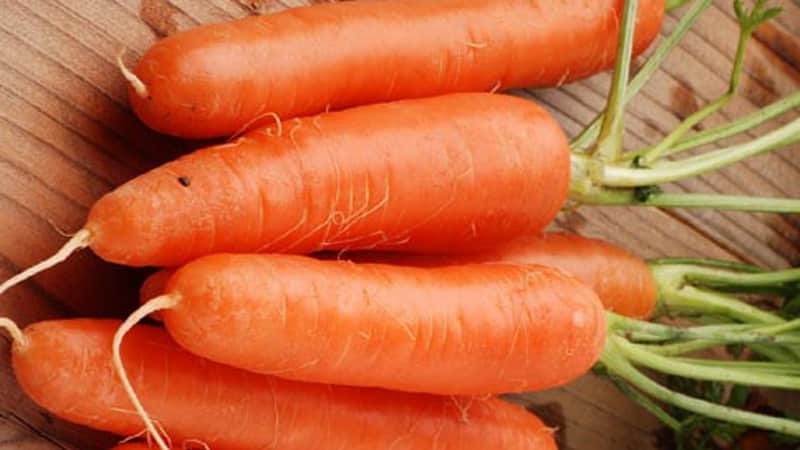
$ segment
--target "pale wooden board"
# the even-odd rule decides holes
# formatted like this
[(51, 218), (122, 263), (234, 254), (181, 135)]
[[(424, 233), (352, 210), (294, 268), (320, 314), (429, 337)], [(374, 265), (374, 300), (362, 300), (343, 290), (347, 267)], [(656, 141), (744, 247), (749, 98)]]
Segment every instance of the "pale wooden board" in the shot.
[[(79, 228), (92, 201), (121, 182), (194, 146), (157, 135), (144, 128), (128, 110), (124, 84), (113, 63), (120, 48), (127, 48), (127, 61), (134, 61), (160, 36), (201, 24), (308, 4), (307, 0), (33, 0), (4, 0), (0, 12), (0, 228), (0, 280), (53, 252), (64, 240), (57, 229), (72, 230)], [(561, 215), (556, 226), (609, 240), (648, 258), (663, 256), (698, 256), (736, 258), (773, 267), (785, 267), (800, 262), (800, 220), (769, 215), (645, 209), (585, 208)], [(728, 0), (718, 0), (631, 106), (625, 143), (635, 148), (652, 142), (697, 108), (724, 92), (735, 43), (735, 25)], [(657, 422), (601, 380), (590, 375), (560, 390), (517, 397), (558, 428), (563, 448), (577, 450), (651, 450)], [(23, 324), (52, 317), (84, 315), (95, 316), (119, 315), (133, 304), (136, 287), (144, 272), (110, 266), (86, 252), (6, 295), (0, 303), (0, 316), (9, 316)], [(787, 12), (776, 21), (760, 30), (748, 56), (741, 97), (707, 122), (717, 124), (750, 111), (800, 87), (800, 7), (794, 0), (776, 0)], [(0, 351), (0, 449), (105, 448), (114, 439), (54, 419), (27, 400), (16, 385), (10, 368), (8, 340), (2, 339)], [(800, 152), (796, 147), (671, 187), (670, 189), (800, 197)], [(534, 96), (551, 109), (569, 133), (574, 134), (602, 108), (610, 76), (603, 74), (589, 80), (560, 88), (534, 92)], [(663, 33), (673, 28), (676, 18), (666, 19)], [(746, 139), (777, 126), (773, 123), (742, 139)]]

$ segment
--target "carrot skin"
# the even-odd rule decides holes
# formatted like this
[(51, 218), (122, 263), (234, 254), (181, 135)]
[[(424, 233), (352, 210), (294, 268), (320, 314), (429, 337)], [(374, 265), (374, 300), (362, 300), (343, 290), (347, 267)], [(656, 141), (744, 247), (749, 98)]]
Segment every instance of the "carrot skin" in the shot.
[(447, 395), (477, 395), (542, 390), (562, 385), (584, 375), (598, 359), (605, 342), (605, 312), (595, 293), (581, 282), (554, 269), (537, 266), (470, 265), (435, 268), (419, 268), (320, 260), (292, 255), (219, 255), (201, 258), (179, 269), (168, 283), (167, 293), (180, 300), (175, 308), (162, 311), (165, 327), (179, 344), (195, 354), (230, 366), (302, 381), (372, 387)]
[(359, 252), (317, 255), (322, 258), (350, 260), (361, 263), (379, 263), (429, 267), (450, 264), (488, 263), (535, 264), (556, 268), (575, 276), (593, 289), (608, 310), (631, 318), (644, 319), (652, 317), (657, 301), (657, 286), (647, 263), (637, 256), (623, 249), (601, 240), (593, 239), (570, 233), (542, 233), (523, 237), (516, 240), (479, 253), (456, 255), (418, 255), (377, 252)]
[[(299, 383), (251, 373), (216, 364), (196, 357), (179, 348), (162, 329), (139, 325), (128, 335), (122, 347), (122, 354), (131, 380), (143, 403), (176, 444), (191, 439), (202, 441), (214, 449), (241, 450), (256, 448), (279, 448), (283, 450), (336, 449), (371, 450), (385, 448), (400, 450), (427, 450), (434, 447), (446, 450), (500, 448), (514, 450), (556, 450), (551, 431), (533, 415), (521, 408), (495, 399), (460, 399), (385, 391)], [(133, 435), (141, 431), (142, 426), (124, 392), (111, 363), (112, 336), (121, 322), (113, 320), (75, 319), (35, 323), (25, 331), (27, 346), (15, 345), (13, 351), (14, 369), (21, 386), (32, 399), (57, 416), (76, 423), (122, 435)]]
[[(553, 86), (580, 79), (610, 68), (614, 64), (623, 0), (573, 0), (547, 1), (513, 0), (388, 0), (380, 2), (343, 2), (291, 9), (280, 13), (199, 27), (160, 40), (147, 51), (133, 70), (149, 90), (145, 97), (130, 88), (130, 101), (137, 115), (149, 126), (163, 133), (190, 138), (204, 138), (233, 135), (258, 118), (272, 112), (285, 119), (371, 103), (460, 92), (489, 91), (493, 89)], [(641, 0), (639, 6), (634, 49), (638, 55), (657, 37), (664, 16), (664, 0)]]
[(319, 250), (360, 249), (398, 250), (428, 253), (447, 253), (487, 248), (515, 237), (540, 231), (552, 220), (567, 199), (570, 167), (568, 141), (558, 123), (544, 110), (530, 101), (503, 95), (479, 94), (455, 94), (447, 96), (367, 106), (256, 130), (233, 143), (204, 149), (143, 174), (100, 199), (90, 212), (86, 228), (91, 234), (93, 251), (108, 261), (135, 266), (177, 266), (203, 255), (224, 252), (275, 252), (304, 254)]

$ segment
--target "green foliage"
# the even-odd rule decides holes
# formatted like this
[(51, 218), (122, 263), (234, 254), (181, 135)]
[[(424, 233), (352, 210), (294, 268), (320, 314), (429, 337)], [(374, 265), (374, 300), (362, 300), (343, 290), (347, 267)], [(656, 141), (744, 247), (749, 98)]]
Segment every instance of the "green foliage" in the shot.
[(742, 0), (734, 0), (733, 6), (737, 18), (743, 31), (747, 33), (752, 33), (757, 27), (781, 14), (783, 10), (779, 7), (768, 7), (769, 0), (757, 0), (751, 9), (747, 10), (744, 5)]

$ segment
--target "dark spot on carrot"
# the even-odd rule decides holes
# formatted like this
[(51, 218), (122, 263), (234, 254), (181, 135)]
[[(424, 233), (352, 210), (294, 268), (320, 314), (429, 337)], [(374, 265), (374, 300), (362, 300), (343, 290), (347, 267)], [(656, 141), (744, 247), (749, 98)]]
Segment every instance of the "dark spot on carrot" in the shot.
[(179, 178), (178, 176), (178, 181), (181, 185), (185, 187), (189, 187), (191, 184), (191, 180), (189, 177), (185, 176), (180, 176)]
[(699, 109), (699, 104), (697, 99), (693, 92), (688, 87), (683, 84), (678, 84), (672, 89), (671, 108), (676, 116), (682, 121)]
[(179, 14), (179, 10), (164, 0), (142, 0), (139, 12), (139, 15), (143, 22), (149, 26), (159, 37), (164, 37), (178, 31), (178, 23), (175, 16)]
[(525, 405), (526, 410), (540, 417), (545, 424), (550, 428), (555, 429), (555, 438), (559, 448), (570, 448), (567, 444), (567, 437), (566, 430), (567, 426), (564, 411), (562, 405), (557, 402), (549, 402), (551, 403), (539, 404), (530, 403)]

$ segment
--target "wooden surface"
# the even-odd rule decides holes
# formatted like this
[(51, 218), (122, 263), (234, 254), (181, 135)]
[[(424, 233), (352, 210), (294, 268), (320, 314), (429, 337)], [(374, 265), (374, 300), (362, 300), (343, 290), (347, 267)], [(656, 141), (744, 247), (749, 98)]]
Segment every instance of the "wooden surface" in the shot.
[[(127, 107), (124, 84), (113, 63), (122, 46), (127, 48), (130, 63), (159, 37), (197, 25), (307, 4), (305, 0), (1, 0), (0, 15), (0, 280), (51, 253), (65, 241), (59, 230), (78, 230), (94, 200), (125, 180), (189, 148), (187, 144), (157, 136), (140, 125)], [(800, 217), (697, 211), (586, 208), (560, 216), (558, 226), (613, 241), (647, 258), (667, 255), (733, 258), (772, 267), (784, 267), (800, 263)], [(729, 0), (718, 0), (632, 105), (626, 141), (631, 148), (654, 140), (700, 106), (724, 91), (737, 34)], [(517, 398), (558, 428), (563, 449), (579, 450), (645, 450), (654, 448), (656, 422), (601, 380), (589, 376), (561, 390)], [(86, 252), (6, 294), (0, 302), (0, 316), (9, 316), (23, 325), (49, 317), (82, 315), (95, 316), (116, 315), (130, 309), (142, 272), (111, 266)], [(800, 7), (794, 0), (777, 0), (787, 11), (775, 22), (761, 29), (748, 55), (742, 95), (707, 123), (714, 124), (746, 113), (800, 88)], [(61, 422), (36, 407), (19, 391), (9, 365), (8, 339), (0, 339), (0, 449), (102, 448), (114, 439)], [(670, 187), (675, 190), (710, 191), (800, 198), (800, 149), (793, 148)], [(609, 76), (605, 74), (577, 84), (532, 94), (553, 110), (570, 135), (590, 120), (603, 104)], [(664, 32), (675, 26), (674, 17), (666, 19)]]

